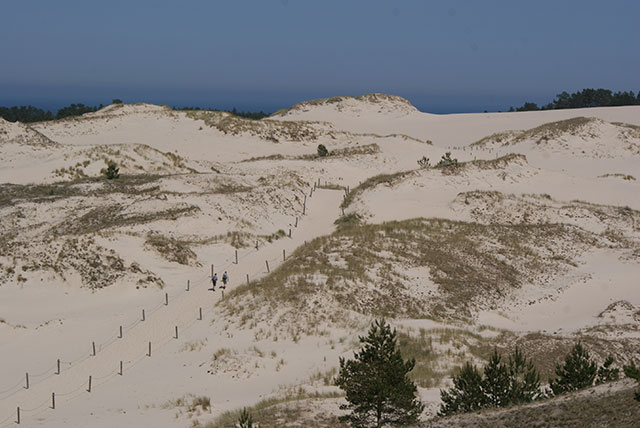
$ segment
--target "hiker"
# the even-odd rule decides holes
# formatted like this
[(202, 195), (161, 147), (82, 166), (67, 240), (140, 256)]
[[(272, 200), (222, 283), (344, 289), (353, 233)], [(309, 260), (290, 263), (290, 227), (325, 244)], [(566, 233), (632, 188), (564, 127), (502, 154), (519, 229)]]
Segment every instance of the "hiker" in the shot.
[(212, 290), (215, 291), (215, 288), (217, 284), (218, 279), (217, 274), (218, 273), (214, 273), (214, 274), (211, 279), (212, 279), (213, 286)]
[(222, 277), (223, 284), (224, 285), (220, 287), (226, 289), (226, 286), (229, 279), (229, 277), (226, 271), (225, 271)]

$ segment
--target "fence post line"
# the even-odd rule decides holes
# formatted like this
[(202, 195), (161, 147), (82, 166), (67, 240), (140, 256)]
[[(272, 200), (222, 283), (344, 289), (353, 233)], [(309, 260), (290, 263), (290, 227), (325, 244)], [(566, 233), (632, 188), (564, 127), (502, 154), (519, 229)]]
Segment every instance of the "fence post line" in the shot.
[(169, 298), (168, 297), (168, 293), (165, 293), (165, 306), (168, 306), (168, 302)]
[(91, 391), (92, 381), (92, 377), (93, 376), (89, 375), (88, 386), (88, 390), (86, 390), (90, 393)]
[(175, 326), (175, 339), (178, 339), (178, 326)]
[(120, 360), (119, 365), (119, 375), (122, 376), (123, 374), (123, 362), (124, 361)]
[(52, 403), (51, 408), (54, 409), (55, 409), (55, 392), (52, 392), (51, 397)]
[(29, 389), (29, 376), (28, 371), (25, 375), (25, 389)]
[(238, 262), (238, 251), (236, 248), (235, 253), (235, 263), (237, 266)]
[(121, 325), (119, 328), (119, 338), (122, 338), (123, 336), (123, 328)]
[(94, 340), (92, 343), (92, 348), (93, 356), (96, 356), (96, 348)]
[(267, 270), (267, 273), (271, 272), (270, 271), (268, 261), (265, 261)]
[(19, 424), (20, 424), (20, 408), (18, 405), (17, 410), (17, 419), (16, 423)]
[(187, 284), (186, 291), (189, 291), (190, 289), (190, 280), (187, 280)]
[(60, 373), (60, 359), (57, 359), (57, 373), (55, 373), (59, 375)]
[(142, 309), (142, 321), (145, 321), (145, 309)]
[(200, 307), (199, 310), (199, 320), (202, 320), (202, 307)]

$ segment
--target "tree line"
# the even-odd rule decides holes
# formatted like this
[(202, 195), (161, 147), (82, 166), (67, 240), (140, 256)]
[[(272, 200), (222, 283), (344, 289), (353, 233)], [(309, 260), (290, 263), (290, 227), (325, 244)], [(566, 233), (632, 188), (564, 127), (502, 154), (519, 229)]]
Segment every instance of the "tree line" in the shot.
[(270, 114), (263, 111), (254, 112), (248, 111), (239, 111), (234, 107), (230, 110), (223, 110), (203, 108), (196, 106), (195, 107), (187, 106), (179, 108), (175, 106), (171, 108), (174, 110), (193, 111), (222, 111), (233, 115), (239, 117), (255, 120), (259, 120), (263, 118), (268, 117)]
[(30, 105), (26, 106), (18, 106), (6, 107), (0, 106), (0, 117), (11, 122), (18, 122), (27, 123), (54, 120), (77, 116), (90, 112), (94, 112), (104, 107), (104, 105), (94, 106), (88, 106), (81, 103), (76, 104), (74, 103), (61, 108), (54, 114), (50, 111), (35, 107)]
[[(440, 391), (442, 402), (439, 415), (444, 416), (490, 408), (505, 407), (544, 399), (619, 379), (621, 370), (613, 366), (614, 360), (610, 356), (600, 365), (594, 361), (587, 350), (581, 343), (576, 343), (561, 363), (556, 365), (555, 376), (546, 387), (541, 384), (540, 376), (532, 361), (519, 347), (505, 358), (496, 349), (482, 369), (468, 362), (453, 377), (453, 386)], [(341, 405), (341, 409), (351, 411), (340, 419), (360, 428), (410, 425), (416, 423), (424, 408), (417, 394), (417, 387), (408, 375), (415, 366), (415, 360), (404, 360), (397, 347), (396, 331), (382, 319), (372, 324), (367, 336), (360, 337), (361, 349), (354, 353), (354, 359), (340, 358), (340, 370), (334, 383), (344, 391), (347, 404)], [(624, 374), (638, 382), (640, 388), (640, 369), (633, 363), (624, 367)], [(633, 398), (640, 401), (640, 389)]]
[(539, 106), (533, 102), (525, 102), (522, 106), (515, 109), (512, 106), (509, 111), (528, 111), (581, 108), (617, 106), (640, 105), (640, 91), (636, 94), (632, 91), (624, 91), (612, 92), (611, 90), (602, 88), (596, 89), (588, 88), (577, 92), (571, 93), (564, 91), (556, 95), (553, 101), (543, 106)]

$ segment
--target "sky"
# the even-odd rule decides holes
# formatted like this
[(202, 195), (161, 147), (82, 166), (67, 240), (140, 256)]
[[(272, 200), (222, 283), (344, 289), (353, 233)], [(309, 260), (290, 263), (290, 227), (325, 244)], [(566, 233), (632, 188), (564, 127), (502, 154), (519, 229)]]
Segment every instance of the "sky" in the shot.
[(640, 0), (435, 1), (371, 0), (200, 0), (108, 0), (4, 0), (0, 10), (0, 105), (34, 105), (53, 110), (70, 103), (109, 104), (113, 98), (134, 102), (273, 112), (301, 101), (323, 97), (380, 92), (403, 96), (424, 112), (445, 113), (505, 110), (529, 101), (545, 104), (563, 90), (570, 92), (589, 87), (640, 91)]

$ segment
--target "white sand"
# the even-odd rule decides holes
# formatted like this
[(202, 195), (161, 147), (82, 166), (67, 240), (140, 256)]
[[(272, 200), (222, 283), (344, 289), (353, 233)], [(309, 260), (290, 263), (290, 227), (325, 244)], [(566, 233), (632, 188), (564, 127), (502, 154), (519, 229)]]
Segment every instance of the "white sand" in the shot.
[[(93, 427), (190, 426), (189, 416), (163, 404), (189, 393), (211, 397), (213, 413), (193, 417), (205, 423), (224, 411), (237, 409), (278, 393), (280, 388), (307, 382), (312, 375), (336, 367), (339, 355), (349, 355), (357, 331), (330, 330), (328, 336), (306, 337), (299, 342), (254, 336), (255, 331), (228, 326), (213, 305), (222, 294), (209, 291), (209, 263), (214, 263), (219, 276), (227, 269), (232, 279), (230, 288), (266, 274), (265, 259), (273, 270), (281, 262), (283, 249), (288, 253), (312, 238), (332, 233), (343, 192), (320, 189), (307, 199), (307, 215), (302, 217), (302, 195), (316, 179), (353, 188), (370, 176), (417, 168), (416, 160), (425, 155), (435, 163), (446, 150), (461, 160), (490, 159), (513, 151), (527, 156), (500, 169), (470, 169), (457, 176), (445, 176), (436, 170), (425, 170), (393, 186), (379, 186), (363, 195), (347, 210), (365, 213), (369, 223), (429, 216), (476, 221), (456, 200), (458, 193), (486, 189), (513, 195), (548, 193), (559, 205), (575, 199), (640, 209), (640, 156), (618, 144), (608, 122), (640, 123), (640, 106), (537, 112), (447, 115), (422, 114), (396, 99), (374, 101), (346, 99), (341, 102), (294, 109), (276, 121), (308, 120), (326, 122), (312, 125), (324, 133), (316, 140), (273, 142), (249, 133), (231, 135), (163, 107), (147, 105), (110, 107), (81, 119), (25, 126), (0, 122), (0, 181), (14, 183), (50, 183), (71, 176), (53, 173), (95, 156), (83, 171), (95, 177), (105, 165), (102, 156), (131, 162), (122, 172), (132, 173), (138, 164), (145, 171), (166, 174), (201, 173), (196, 176), (175, 175), (160, 184), (176, 193), (172, 201), (142, 200), (131, 206), (134, 212), (175, 203), (197, 204), (202, 212), (176, 222), (166, 221), (131, 228), (96, 239), (100, 245), (117, 252), (127, 263), (136, 262), (164, 279), (167, 289), (136, 289), (128, 279), (94, 292), (82, 288), (79, 276), (68, 275), (65, 281), (53, 274), (31, 275), (25, 284), (9, 283), (0, 286), (0, 331), (0, 427), (13, 426), (17, 405), (22, 409), (22, 426), (89, 426)], [(614, 248), (585, 252), (577, 268), (545, 288), (522, 288), (516, 300), (533, 303), (480, 313), (478, 323), (520, 331), (573, 331), (603, 322), (596, 316), (611, 303), (623, 299), (640, 308), (640, 264)], [(201, 267), (172, 264), (146, 248), (138, 234), (156, 231), (181, 236), (222, 234), (244, 228), (260, 235), (293, 228), (292, 235), (256, 249), (241, 248), (239, 265), (235, 265), (232, 246), (222, 243), (199, 246), (196, 251)], [(569, 136), (558, 146), (541, 147), (530, 143), (470, 150), (467, 145), (498, 131), (528, 129), (545, 123), (580, 116), (595, 117), (605, 121), (595, 127), (603, 135), (590, 141), (592, 150), (582, 151), (585, 139)], [(300, 159), (275, 161), (237, 162), (248, 158), (278, 154), (291, 157), (315, 153), (319, 141), (333, 149), (377, 143), (381, 150), (376, 154), (311, 161)], [(297, 184), (276, 185), (244, 194), (204, 196), (195, 194), (221, 178), (253, 186), (260, 178), (273, 175), (277, 181), (288, 177)], [(43, 224), (64, 219), (64, 207), (52, 203), (25, 220)], [(416, 293), (437, 289), (426, 270), (409, 271)], [(608, 226), (593, 217), (573, 218), (571, 223), (599, 233)], [(435, 409), (438, 396), (436, 390), (423, 390), (422, 395)], [(227, 347), (232, 353), (221, 361), (212, 361), (213, 353)], [(637, 180), (598, 176), (609, 173), (632, 174)], [(54, 375), (56, 359), (62, 359), (62, 374)], [(173, 164), (169, 152), (184, 159), (183, 165)], [(626, 230), (630, 238), (637, 239), (637, 225)], [(24, 372), (30, 372), (30, 389), (24, 389)], [(49, 409), (52, 391), (56, 393), (56, 410)], [(42, 239), (42, 230), (34, 226), (34, 239)], [(97, 356), (90, 356), (92, 340), (97, 344)], [(430, 321), (414, 321), (415, 326), (433, 326)], [(152, 357), (146, 357), (148, 342), (152, 342)], [(197, 320), (199, 307), (203, 307), (204, 321)], [(125, 326), (123, 339), (117, 337), (120, 325)], [(93, 392), (85, 392), (90, 374)], [(0, 262), (9, 262), (10, 255), (2, 254)], [(296, 215), (301, 217), (298, 228), (293, 227)], [(139, 322), (143, 307), (148, 319)], [(117, 374), (122, 359), (124, 376)], [(169, 294), (169, 306), (164, 305), (165, 292)], [(607, 142), (617, 149), (607, 153)], [(222, 172), (219, 176), (211, 172), (211, 166)], [(417, 140), (388, 134), (406, 134)], [(179, 330), (178, 339), (173, 338), (175, 325)], [(12, 226), (3, 222), (4, 233)]]

